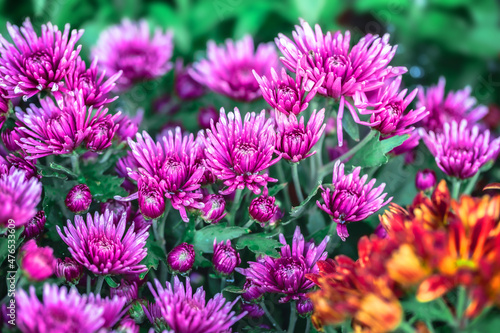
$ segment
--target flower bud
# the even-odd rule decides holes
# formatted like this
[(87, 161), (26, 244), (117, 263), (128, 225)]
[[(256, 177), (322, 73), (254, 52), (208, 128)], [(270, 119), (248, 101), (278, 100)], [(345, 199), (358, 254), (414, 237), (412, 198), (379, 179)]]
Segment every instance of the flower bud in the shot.
[(221, 241), (218, 245), (215, 238), (214, 240), (214, 252), (212, 260), (213, 266), (216, 272), (222, 275), (230, 275), (234, 270), (241, 262), (240, 256), (236, 251), (231, 245), (231, 241), (228, 239), (224, 245), (224, 241)]
[(188, 71), (191, 66), (184, 67), (182, 59), (176, 60), (175, 71), (175, 79), (174, 88), (176, 93), (180, 99), (185, 100), (189, 100), (198, 98), (202, 96), (205, 92), (205, 87), (193, 79), (188, 73)]
[(386, 230), (381, 223), (375, 228), (374, 233), (376, 235), (380, 238), (386, 238), (387, 236), (387, 232)]
[(46, 279), (51, 276), (54, 272), (54, 267), (55, 259), (53, 255), (53, 249), (49, 247), (37, 247), (35, 243), (35, 246), (29, 245), (27, 249), (25, 248), (22, 249), (23, 254), (21, 262), (21, 268), (26, 275), (30, 280), (37, 281), (42, 281)]
[(182, 243), (171, 250), (168, 254), (167, 258), (167, 262), (172, 271), (183, 273), (188, 272), (192, 267), (195, 261), (195, 257), (194, 246), (190, 244), (186, 243)]
[(158, 184), (154, 178), (148, 177), (143, 177), (139, 179), (138, 185), (139, 189), (138, 198), (139, 206), (142, 214), (147, 218), (151, 219), (155, 219), (159, 217), (164, 213), (165, 209), (165, 205), (164, 196)]
[(219, 222), (227, 213), (224, 213), (225, 205), (225, 201), (222, 195), (211, 194), (204, 197), (203, 202), (205, 206), (201, 210), (202, 213), (201, 218), (206, 222), (215, 224)]
[(92, 196), (89, 187), (85, 184), (80, 184), (73, 187), (66, 196), (65, 203), (69, 210), (74, 213), (80, 213), (88, 210), (92, 201)]
[(57, 277), (62, 277), (66, 279), (66, 281), (72, 284), (77, 284), (83, 274), (83, 266), (72, 258), (67, 257), (63, 260), (58, 258), (55, 265), (55, 273)]
[(314, 307), (312, 302), (309, 298), (303, 297), (301, 297), (296, 303), (296, 309), (298, 314), (302, 317), (306, 317), (310, 316), (313, 312), (314, 311)]
[(248, 317), (257, 319), (258, 318), (262, 317), (265, 313), (261, 306), (257, 304), (249, 303), (242, 303), (241, 306), (241, 310), (242, 312), (246, 311)]
[(212, 106), (208, 106), (210, 107), (200, 108), (198, 114), (198, 122), (199, 126), (203, 129), (208, 128), (210, 128), (210, 125), (212, 118), (215, 124), (219, 119), (219, 112)]
[(16, 141), (20, 141), (21, 135), (14, 129), (10, 129), (6, 128), (1, 134), (1, 139), (7, 149), (8, 150), (12, 152), (18, 151), (20, 148)]
[(120, 141), (126, 142), (128, 138), (134, 138), (138, 130), (139, 126), (142, 121), (143, 115), (143, 109), (139, 109), (135, 117), (131, 118), (124, 114), (122, 114), (116, 119), (115, 123), (118, 124), (118, 128), (116, 134)]
[(129, 221), (132, 216), (132, 205), (130, 201), (120, 201), (112, 199), (108, 199), (105, 203), (101, 203), (101, 214), (104, 214), (105, 211), (108, 210), (113, 213), (113, 218), (115, 225), (119, 221), (124, 213), (126, 214), (126, 220)]
[(262, 225), (268, 222), (275, 214), (278, 207), (275, 203), (275, 197), (270, 197), (266, 194), (268, 194), (267, 189), (265, 189), (263, 194), (258, 197), (253, 199), (249, 207), (249, 213), (251, 218), (258, 222)]
[(134, 320), (128, 316), (123, 319), (122, 319), (118, 325), (118, 327), (115, 332), (114, 330), (113, 332), (126, 333), (139, 333), (140, 329), (140, 327), (136, 324)]
[(136, 282), (134, 281), (129, 281), (122, 279), (119, 286), (116, 288), (110, 288), (110, 296), (112, 297), (116, 296), (121, 297), (125, 297), (128, 303), (138, 298), (138, 287)]
[(43, 232), (46, 220), (46, 217), (44, 211), (38, 211), (34, 217), (25, 225), (25, 228), (22, 235), (27, 239), (36, 237)]
[(89, 135), (86, 146), (89, 150), (93, 152), (97, 152), (102, 151), (111, 146), (114, 135), (118, 127), (114, 122), (111, 117), (105, 117), (96, 123), (92, 125), (92, 129)]
[(417, 173), (415, 181), (416, 188), (420, 191), (426, 191), (430, 190), (434, 187), (435, 187), (437, 179), (434, 171), (429, 169), (425, 169), (423, 170), (419, 170)]
[(257, 303), (260, 302), (261, 298), (262, 298), (263, 294), (262, 290), (254, 284), (253, 285), (252, 281), (253, 280), (247, 279), (245, 283), (243, 289), (246, 291), (241, 295), (244, 301), (249, 302)]

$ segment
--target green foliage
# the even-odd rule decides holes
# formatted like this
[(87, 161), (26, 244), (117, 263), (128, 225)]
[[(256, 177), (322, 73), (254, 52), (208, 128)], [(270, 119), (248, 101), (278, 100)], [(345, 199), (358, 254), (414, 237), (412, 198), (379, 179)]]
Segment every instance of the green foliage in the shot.
[(356, 153), (348, 163), (348, 165), (356, 166), (360, 166), (364, 168), (371, 167), (376, 167), (387, 163), (389, 159), (387, 155), (391, 150), (400, 145), (409, 137), (408, 135), (400, 136), (395, 136), (384, 140), (380, 140), (380, 135), (378, 132), (373, 138)]
[(257, 234), (252, 234), (241, 236), (236, 244), (236, 249), (240, 250), (246, 247), (257, 255), (263, 254), (269, 256), (276, 258), (280, 256), (276, 249), (284, 246), (280, 242), (263, 233), (255, 233)]
[(227, 227), (225, 223), (218, 223), (220, 224), (210, 225), (196, 231), (193, 241), (194, 248), (197, 253), (200, 251), (204, 253), (213, 253), (213, 247), (214, 239), (217, 239), (217, 243), (218, 242), (235, 239), (249, 232), (249, 230), (244, 228), (235, 226), (231, 226)]

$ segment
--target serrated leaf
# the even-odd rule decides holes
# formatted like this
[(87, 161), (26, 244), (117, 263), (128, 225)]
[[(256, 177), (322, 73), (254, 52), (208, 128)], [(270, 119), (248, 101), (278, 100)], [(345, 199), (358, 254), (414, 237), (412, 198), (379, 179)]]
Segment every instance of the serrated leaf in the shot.
[(114, 281), (111, 276), (105, 276), (105, 280), (109, 287), (114, 288), (116, 288), (120, 285)]
[[(15, 244), (15, 250), (13, 254), (10, 254), (15, 257), (17, 253), (17, 249), (18, 247), (21, 243), (19, 239), (24, 229), (24, 227), (20, 227), (22, 228), (14, 229), (8, 229), (11, 230), (15, 230), (14, 235), (14, 243), (10, 242), (6, 239), (1, 241), (0, 244), (0, 266), (1, 266), (9, 254), (9, 249), (8, 245), (11, 244)], [(7, 230), (7, 235), (11, 234)]]
[(391, 150), (400, 145), (409, 137), (408, 135), (400, 136), (396, 136), (386, 139), (379, 141), (380, 133), (376, 133), (376, 135), (367, 143), (349, 160), (348, 164), (354, 166), (360, 166), (364, 168), (371, 167), (376, 167), (384, 164), (388, 162), (388, 158), (387, 155)]
[(227, 227), (225, 223), (218, 223), (220, 224), (210, 225), (196, 231), (194, 236), (193, 243), (196, 252), (200, 251), (204, 253), (213, 253), (213, 245), (214, 239), (217, 239), (217, 242), (229, 240), (239, 237), (249, 232), (249, 230), (244, 228), (235, 226)]
[(315, 188), (309, 195), (299, 206), (293, 207), (290, 213), (290, 216), (294, 218), (296, 218), (300, 216), (305, 210), (306, 206), (311, 199), (315, 196), (321, 184), (320, 180)]
[(284, 246), (278, 241), (269, 237), (269, 236), (263, 233), (257, 233), (243, 236), (239, 238), (235, 248), (240, 250), (246, 247), (251, 251), (257, 254), (262, 254), (276, 258), (280, 256), (278, 251), (276, 249)]
[(225, 291), (230, 293), (241, 294), (245, 292), (245, 290), (239, 287), (231, 285), (224, 288), (223, 291)]
[(85, 183), (86, 183), (90, 190), (93, 199), (99, 202), (104, 202), (117, 196), (127, 196), (128, 194), (125, 189), (121, 187), (122, 182), (123, 184), (124, 179), (117, 176), (106, 175), (102, 175), (99, 179), (86, 179)]
[(150, 234), (146, 243), (147, 252), (147, 256), (140, 262), (147, 267), (148, 271), (141, 273), (140, 278), (143, 279), (151, 268), (156, 270), (161, 260), (165, 261), (166, 259), (165, 253), (163, 249), (159, 246), (154, 238), (153, 233)]
[(283, 183), (274, 186), (270, 188), (269, 187), (268, 195), (270, 196), (274, 196), (282, 190), (289, 184), (287, 183)]

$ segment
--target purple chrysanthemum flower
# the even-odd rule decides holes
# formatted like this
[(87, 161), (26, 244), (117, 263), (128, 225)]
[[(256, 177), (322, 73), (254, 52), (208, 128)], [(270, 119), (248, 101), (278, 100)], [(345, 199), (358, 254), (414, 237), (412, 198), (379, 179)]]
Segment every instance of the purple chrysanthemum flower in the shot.
[(415, 185), (418, 191), (427, 191), (432, 189), (436, 184), (437, 180), (436, 175), (434, 171), (430, 169), (425, 169), (423, 170), (419, 170), (416, 175), (415, 181)]
[(321, 109), (318, 113), (314, 110), (306, 126), (304, 124), (304, 117), (301, 117), (299, 121), (295, 115), (287, 116), (281, 113), (275, 113), (276, 129), (276, 150), (282, 153), (282, 158), (295, 163), (314, 155), (317, 151), (309, 152), (320, 138), (324, 131), (326, 125), (323, 123), (325, 110)]
[(122, 215), (125, 214), (126, 216), (126, 221), (130, 221), (133, 216), (132, 206), (131, 202), (114, 200), (115, 199), (110, 199), (105, 202), (100, 204), (101, 214), (104, 214), (107, 209), (113, 214), (115, 224), (118, 223)]
[(68, 225), (63, 228), (64, 235), (59, 226), (56, 226), (58, 232), (65, 243), (69, 246), (69, 250), (73, 258), (88, 269), (93, 273), (98, 275), (142, 273), (147, 270), (145, 265), (140, 264), (141, 260), (147, 255), (147, 250), (145, 246), (148, 236), (147, 227), (135, 233), (133, 224), (125, 234), (126, 218), (123, 214), (118, 224), (113, 223), (113, 213), (107, 211), (101, 215), (96, 211), (94, 217), (88, 212), (86, 224), (83, 218), (79, 215), (75, 216), (74, 225), (68, 219)]
[(189, 100), (198, 98), (205, 94), (205, 87), (192, 78), (188, 73), (191, 67), (190, 65), (184, 67), (183, 63), (183, 59), (179, 58), (175, 64), (175, 77), (174, 88), (177, 95), (180, 99), (185, 100)]
[(308, 91), (307, 97), (305, 86), (307, 79), (305, 72), (299, 71), (296, 74), (296, 79), (294, 79), (287, 74), (285, 68), (282, 68), (281, 73), (281, 80), (275, 70), (271, 67), (271, 76), (269, 80), (266, 76), (260, 77), (254, 70), (253, 73), (260, 87), (263, 97), (270, 106), (286, 115), (293, 114), (297, 115), (308, 107), (309, 103), (316, 94), (319, 88), (323, 83), (324, 77), (319, 79)]
[(281, 59), (286, 68), (294, 72), (306, 72), (308, 79), (306, 88), (311, 88), (320, 80), (324, 80), (317, 93), (339, 99), (340, 97), (340, 105), (337, 118), (337, 125), (339, 146), (343, 145), (342, 122), (345, 104), (347, 106), (355, 121), (360, 124), (368, 124), (361, 121), (355, 109), (345, 97), (353, 97), (356, 92), (363, 94), (383, 86), (385, 79), (405, 73), (407, 68), (401, 67), (392, 67), (388, 66), (396, 51), (396, 47), (391, 47), (388, 42), (389, 38), (388, 33), (381, 38), (375, 35), (368, 34), (364, 37), (351, 49), (350, 44), (350, 32), (346, 31), (344, 36), (339, 30), (332, 35), (329, 31), (325, 36), (318, 24), (313, 31), (309, 24), (301, 19), (300, 22), (302, 27), (296, 25), (296, 31), (292, 33), (294, 41), (280, 33), (274, 41), (285, 57)]
[(218, 223), (221, 219), (225, 217), (227, 213), (224, 212), (226, 203), (222, 195), (214, 194), (210, 194), (203, 197), (204, 208), (201, 209), (201, 217), (205, 222), (214, 224)]
[(474, 97), (470, 96), (472, 88), (468, 86), (461, 90), (455, 91), (449, 91), (445, 98), (445, 87), (446, 81), (444, 77), (440, 77), (438, 84), (425, 89), (421, 87), (419, 89), (417, 107), (425, 107), (429, 112), (428, 116), (421, 120), (420, 125), (429, 131), (442, 132), (445, 123), (450, 122), (454, 120), (459, 123), (464, 119), (468, 121), (469, 127), (475, 124), (488, 113), (488, 107), (481, 105), (476, 105), (477, 101)]
[(92, 51), (92, 56), (99, 58), (99, 66), (103, 68), (108, 76), (113, 75), (122, 71), (122, 76), (118, 79), (117, 83), (119, 87), (124, 89), (128, 88), (137, 82), (154, 79), (162, 76), (172, 68), (172, 64), (170, 60), (173, 50), (172, 32), (168, 31), (164, 34), (161, 28), (157, 28), (151, 39), (150, 32), (150, 28), (146, 20), (142, 20), (138, 22), (133, 22), (127, 19), (123, 19), (121, 24), (113, 26), (102, 32), (96, 46)]
[(165, 211), (165, 198), (163, 192), (155, 178), (147, 176), (141, 176), (138, 181), (138, 189), (137, 196), (141, 213), (145, 217), (149, 219), (156, 219), (163, 215)]
[(383, 206), (392, 200), (392, 197), (385, 201), (386, 193), (382, 193), (386, 184), (382, 184), (378, 187), (373, 188), (377, 179), (373, 179), (366, 184), (367, 174), (360, 178), (361, 167), (356, 167), (350, 175), (344, 175), (344, 164), (338, 161), (334, 165), (332, 181), (333, 189), (320, 187), (323, 191), (322, 196), (324, 204), (320, 204), (319, 200), (316, 202), (318, 207), (330, 215), (335, 223), (337, 223), (337, 234), (344, 242), (349, 235), (347, 229), (347, 223), (363, 220), (377, 211)]
[(257, 197), (252, 200), (249, 206), (249, 214), (252, 219), (258, 222), (264, 227), (268, 221), (269, 222), (279, 208), (275, 202), (276, 198), (273, 196), (268, 196), (268, 190), (269, 189), (265, 188), (263, 194)]
[(376, 96), (373, 98), (375, 102), (369, 102), (364, 95), (359, 93), (355, 94), (354, 101), (356, 106), (362, 114), (366, 114), (371, 113), (370, 122), (374, 124), (372, 127), (381, 133), (381, 137), (389, 137), (409, 134), (415, 129), (412, 125), (423, 119), (429, 112), (422, 106), (415, 110), (411, 110), (405, 113), (408, 106), (413, 100), (417, 94), (418, 89), (414, 89), (407, 97), (407, 89), (399, 91), (401, 83), (402, 77), (399, 76), (378, 90)]
[(104, 119), (113, 119), (117, 116), (105, 116), (108, 110), (101, 108), (96, 111), (89, 107), (88, 110), (84, 104), (82, 95), (78, 94), (75, 98), (66, 98), (62, 109), (57, 108), (51, 99), (45, 98), (40, 101), (41, 107), (32, 104), (24, 113), (19, 107), (16, 111), (16, 115), (20, 122), (19, 130), (22, 137), (18, 143), (28, 153), (32, 155), (26, 159), (34, 159), (55, 154), (55, 155), (68, 154), (74, 151), (97, 127), (100, 121)]
[(283, 294), (286, 295), (280, 299), (281, 304), (293, 300), (298, 300), (305, 295), (314, 286), (313, 282), (306, 278), (307, 273), (318, 273), (317, 261), (326, 259), (327, 253), (325, 250), (330, 238), (327, 235), (317, 247), (312, 241), (306, 243), (298, 225), (293, 235), (292, 246), (288, 245), (283, 234), (280, 234), (280, 241), (283, 245), (280, 250), (281, 254), (281, 258), (274, 258), (265, 256), (257, 262), (249, 262), (249, 268), (245, 269), (237, 268), (237, 271), (242, 274), (263, 292)]
[(29, 222), (36, 214), (36, 207), (40, 201), (42, 192), (42, 185), (36, 177), (28, 179), (25, 172), (12, 167), (8, 170), (4, 167), (0, 166), (0, 201), (2, 204), (2, 209), (0, 209), (0, 227), (5, 229), (12, 219), (17, 228)]
[(116, 135), (120, 141), (125, 142), (130, 138), (132, 138), (136, 136), (139, 127), (142, 121), (144, 113), (144, 109), (139, 109), (134, 117), (130, 118), (130, 117), (123, 113), (115, 120), (115, 123), (118, 124), (118, 129)]
[(262, 317), (265, 313), (265, 312), (260, 305), (252, 303), (242, 303), (241, 306), (241, 311), (243, 311), (247, 312), (247, 316), (256, 319)]
[(111, 76), (110, 78), (104, 81), (105, 72), (99, 75), (97, 65), (97, 58), (95, 58), (88, 70), (84, 61), (80, 58), (77, 58), (75, 68), (66, 76), (66, 89), (72, 93), (81, 93), (83, 96), (84, 104), (87, 106), (99, 107), (112, 102), (118, 98), (118, 96), (108, 98), (110, 92), (115, 86), (117, 81), (121, 75), (120, 71)]
[(95, 295), (91, 293), (88, 298), (88, 303), (93, 305), (95, 308), (99, 308), (103, 309), (102, 316), (104, 320), (102, 327), (105, 328), (110, 328), (114, 326), (123, 315), (127, 312), (128, 308), (125, 308), (126, 298), (122, 297), (116, 295), (111, 298), (107, 297), (102, 299), (100, 295)]
[(251, 35), (246, 35), (243, 39), (235, 42), (228, 39), (225, 46), (217, 46), (214, 41), (209, 41), (207, 47), (207, 55), (208, 59), (204, 59), (194, 64), (192, 69), (189, 72), (193, 79), (206, 86), (217, 93), (222, 94), (234, 99), (249, 102), (261, 96), (258, 83), (251, 72), (254, 71), (259, 75), (269, 76), (271, 67), (277, 67), (278, 61), (277, 53), (275, 47), (271, 43), (265, 44), (260, 44), (254, 51), (254, 43)]
[(9, 154), (6, 158), (10, 166), (14, 167), (25, 172), (27, 179), (30, 179), (34, 177), (38, 179), (42, 178), (42, 174), (38, 174), (38, 170), (36, 166), (36, 160), (32, 159), (27, 159), (28, 156), (23, 152), (18, 155), (13, 153)]
[(22, 256), (21, 257), (21, 263), (20, 267), (29, 280), (40, 282), (50, 277), (54, 273), (55, 259), (53, 253), (53, 249), (49, 247), (38, 247), (34, 241), (32, 240), (33, 243), (26, 246), (21, 249)]
[(29, 294), (21, 289), (16, 294), (16, 303), (18, 307), (17, 318), (17, 324), (22, 332), (29, 333), (72, 332), (78, 333), (95, 332), (101, 328), (104, 323), (103, 313), (103, 309), (88, 303), (87, 296), (78, 294), (78, 291), (74, 287), (70, 291), (65, 287), (59, 287), (55, 285), (44, 284), (43, 291), (43, 304), (36, 295), (36, 291), (34, 286), (30, 286)]
[(185, 242), (175, 247), (168, 253), (167, 258), (167, 262), (169, 266), (173, 271), (181, 273), (185, 273), (189, 271), (193, 266), (195, 259), (195, 255), (194, 246)]
[[(146, 178), (149, 183), (158, 184), (152, 188), (170, 200), (172, 207), (179, 211), (183, 220), (188, 223), (186, 208), (202, 209), (204, 205), (196, 200), (202, 199), (202, 194), (196, 192), (200, 185), (204, 172), (204, 167), (196, 162), (199, 152), (199, 147), (192, 134), (183, 136), (179, 127), (174, 131), (169, 131), (159, 142), (155, 142), (146, 131), (141, 135), (137, 133), (136, 142), (129, 139), (129, 145), (139, 166), (138, 171), (129, 170), (129, 176), (138, 181), (139, 192), (131, 196), (126, 200), (131, 200), (141, 196), (142, 191), (148, 191), (147, 187), (143, 189), (139, 183)], [(143, 195), (139, 202), (142, 212), (144, 204), (149, 204)], [(157, 200), (151, 204), (156, 204), (159, 199), (154, 199)]]
[(155, 279), (156, 292), (151, 283), (147, 283), (157, 303), (160, 307), (162, 316), (171, 331), (178, 333), (183, 333), (200, 332), (209, 333), (226, 332), (234, 324), (244, 316), (246, 312), (237, 315), (231, 310), (234, 305), (239, 299), (238, 298), (232, 302), (227, 302), (220, 292), (207, 302), (205, 298), (205, 292), (202, 287), (198, 288), (194, 295), (191, 287), (189, 278), (186, 278), (186, 286), (175, 276), (173, 285), (167, 282), (165, 290), (159, 281)]
[(140, 329), (139, 325), (136, 324), (135, 320), (131, 318), (127, 315), (126, 317), (122, 319), (118, 325), (117, 330), (112, 332), (123, 333), (139, 333)]
[(76, 41), (83, 35), (83, 30), (72, 30), (70, 35), (70, 25), (66, 24), (63, 32), (59, 31), (57, 27), (49, 23), (42, 25), (40, 38), (37, 35), (29, 19), (26, 19), (21, 28), (7, 22), (7, 29), (15, 45), (11, 44), (0, 35), (0, 71), (1, 77), (0, 84), (7, 92), (6, 98), (21, 97), (25, 100), (44, 90), (50, 91), (57, 101), (58, 105), (62, 109), (63, 96), (61, 92), (63, 88), (63, 79), (73, 68), (81, 48), (79, 45), (75, 50)]
[(167, 329), (167, 325), (166, 321), (162, 316), (162, 310), (159, 302), (155, 303), (149, 303), (146, 305), (142, 305), (142, 306), (144, 313), (149, 321), (152, 325), (154, 329), (155, 332), (162, 332)]
[(136, 281), (130, 281), (122, 279), (120, 282), (119, 286), (115, 288), (110, 288), (110, 296), (112, 297), (117, 296), (121, 297), (125, 297), (127, 302), (128, 303), (138, 298), (138, 286)]
[(89, 209), (92, 201), (92, 195), (89, 188), (86, 184), (79, 184), (70, 189), (65, 199), (65, 205), (71, 212), (75, 213), (79, 213), (84, 212)]
[(94, 120), (91, 124), (91, 129), (86, 140), (86, 147), (89, 151), (94, 152), (101, 152), (111, 146), (113, 138), (119, 126), (116, 122), (121, 114), (119, 113), (112, 115), (102, 115)]
[(68, 283), (74, 284), (78, 283), (83, 274), (83, 266), (74, 259), (67, 256), (64, 260), (57, 258), (55, 266), (55, 272), (56, 276), (60, 278), (64, 278)]
[[(1, 139), (4, 144), (5, 148), (10, 151), (13, 152), (20, 150), (21, 148), (17, 143), (17, 141), (20, 141), (21, 135), (15, 128), (10, 129), (8, 128), (3, 129), (3, 130), (0, 135)], [(0, 127), (1, 129), (1, 124)]]
[(37, 237), (37, 236), (43, 232), (46, 220), (45, 212), (43, 211), (38, 211), (34, 217), (25, 225), (25, 229), (23, 231), (22, 236), (28, 239)]
[(310, 316), (313, 312), (314, 311), (314, 307), (312, 301), (307, 297), (303, 297), (298, 300), (296, 304), (296, 309), (298, 314), (302, 317), (306, 317)]
[(227, 240), (226, 242), (222, 241), (219, 244), (214, 238), (212, 263), (215, 271), (220, 274), (226, 276), (232, 274), (235, 269), (241, 262), (240, 256), (236, 250), (231, 246), (231, 241)]
[[(9, 110), (9, 99), (2, 97), (7, 93), (0, 87), (0, 129), (1, 129), (8, 116)], [(2, 138), (3, 140), (3, 135)]]
[(219, 179), (228, 187), (220, 193), (225, 195), (246, 187), (257, 195), (261, 193), (260, 187), (266, 186), (268, 182), (278, 181), (270, 177), (267, 173), (261, 174), (261, 172), (277, 162), (282, 156), (273, 159), (273, 154), (275, 150), (276, 135), (270, 119), (266, 120), (264, 110), (259, 114), (247, 113), (243, 122), (238, 107), (227, 115), (222, 107), (219, 120), (215, 125), (212, 121), (211, 129), (207, 129), (204, 139), (206, 147), (206, 164)]
[(245, 283), (243, 288), (244, 292), (241, 294), (242, 298), (245, 302), (258, 303), (262, 300), (262, 297), (264, 293), (261, 288), (257, 286), (253, 283), (251, 279), (247, 279)]
[(488, 130), (480, 131), (479, 127), (476, 125), (469, 129), (467, 121), (465, 119), (458, 123), (454, 121), (444, 124), (444, 133), (438, 133), (431, 132), (427, 133), (423, 133), (423, 140), (434, 157), (438, 166), (443, 172), (449, 176), (461, 179), (466, 179), (475, 175), (484, 164), (493, 159), (497, 158), (500, 151), (500, 138), (490, 141), (490, 133)]

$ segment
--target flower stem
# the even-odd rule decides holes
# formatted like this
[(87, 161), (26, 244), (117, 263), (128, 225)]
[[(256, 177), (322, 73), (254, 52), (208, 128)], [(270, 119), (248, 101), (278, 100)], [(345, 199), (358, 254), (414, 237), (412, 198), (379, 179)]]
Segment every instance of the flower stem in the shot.
[(97, 280), (97, 281), (94, 294), (97, 295), (99, 295), (101, 291), (105, 277), (102, 275), (100, 275)]
[(91, 278), (89, 274), (87, 274), (86, 288), (86, 292), (88, 295), (91, 291)]
[(289, 333), (293, 333), (295, 329), (296, 319), (297, 321), (296, 303), (297, 302), (294, 301), (290, 302), (290, 312), (291, 310), (290, 316), (288, 328), (287, 332)]
[(460, 194), (461, 180), (460, 180), (456, 178), (452, 178), (452, 198), (457, 200)]
[(306, 328), (305, 333), (309, 333), (310, 331), (311, 325), (312, 327), (311, 323), (311, 319), (309, 315), (306, 320)]
[(221, 294), (224, 289), (226, 284), (226, 277), (221, 277), (220, 286), (220, 293), (221, 291)]
[(441, 309), (442, 313), (445, 315), (446, 320), (449, 324), (453, 324), (454, 322), (454, 317), (450, 310), (450, 309), (442, 297), (441, 297), (436, 300), (437, 304)]
[(265, 301), (261, 302), (261, 306), (265, 313), (267, 317), (270, 321), (273, 327), (279, 332), (283, 332), (283, 330), (270, 313), (265, 305)]
[(158, 223), (157, 219), (153, 219), (152, 221), (153, 233), (156, 240), (159, 241), (158, 224)]
[(378, 132), (374, 130), (371, 130), (365, 137), (365, 138), (353, 147), (350, 150), (333, 161), (330, 162), (321, 167), (319, 171), (319, 179), (320, 181), (327, 175), (331, 172), (334, 166), (337, 161), (342, 161), (352, 156), (368, 143), (376, 134)]
[[(278, 173), (278, 179), (283, 179), (281, 180), (287, 179), (283, 170), (283, 165), (281, 161), (276, 164)], [(284, 194), (286, 208), (287, 212), (290, 208), (291, 210), (292, 205), (290, 199), (290, 197), (287, 190), (285, 196)]]
[(466, 187), (463, 192), (463, 194), (470, 195), (472, 192), (476, 184), (480, 174), (480, 171), (479, 171), (471, 178), (470, 178)]
[(408, 323), (403, 321), (399, 326), (398, 329), (403, 332), (414, 333), (415, 331), (412, 326)]
[(157, 231), (159, 239), (157, 240), (159, 241), (161, 246), (164, 247), (166, 242), (165, 241), (165, 227), (167, 218), (170, 211), (171, 205), (169, 204), (167, 204), (166, 209), (158, 224), (158, 229)]
[(228, 225), (230, 226), (234, 225), (235, 220), (236, 216), (235, 216), (241, 203), (242, 195), (243, 190), (237, 189), (235, 195), (231, 209), (229, 223)]
[(74, 153), (70, 156), (72, 166), (72, 170), (75, 174), (79, 175), (80, 171), (79, 162), (79, 158), (78, 154)]
[(245, 228), (249, 228), (254, 222), (255, 221), (251, 219), (242, 227)]
[(298, 172), (298, 163), (293, 163), (291, 166), (292, 172), (292, 176), (295, 189), (299, 202), (301, 203), (304, 201), (304, 197), (301, 190), (299, 177)]
[(459, 285), (458, 290), (457, 300), (456, 311), (456, 324), (458, 328), (462, 328), (462, 321), (463, 315), (467, 304), (467, 291), (465, 287)]

